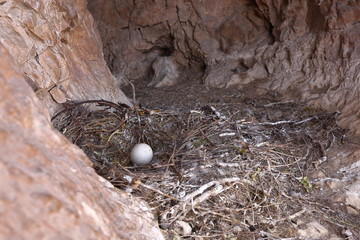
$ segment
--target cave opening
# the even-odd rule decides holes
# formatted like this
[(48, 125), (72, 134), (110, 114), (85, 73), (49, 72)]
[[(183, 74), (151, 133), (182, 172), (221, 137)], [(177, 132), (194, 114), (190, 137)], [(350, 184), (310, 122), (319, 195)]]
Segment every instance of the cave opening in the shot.
[[(266, 77), (267, 68), (259, 66), (251, 52), (260, 47), (274, 44), (273, 26), (256, 3), (246, 0), (234, 4), (230, 3), (218, 4), (211, 3), (210, 6), (202, 6), (200, 2), (182, 1), (150, 3), (146, 2), (116, 1), (106, 1), (94, 0), (88, 2), (88, 8), (93, 16), (99, 31), (103, 45), (104, 58), (112, 74), (118, 79), (121, 89), (129, 96), (136, 94), (136, 103), (146, 107), (174, 106), (180, 104), (201, 107), (196, 102), (195, 98), (213, 87), (246, 89), (245, 94), (252, 95), (264, 94), (263, 87), (259, 87)], [(175, 98), (180, 92), (189, 93)]]

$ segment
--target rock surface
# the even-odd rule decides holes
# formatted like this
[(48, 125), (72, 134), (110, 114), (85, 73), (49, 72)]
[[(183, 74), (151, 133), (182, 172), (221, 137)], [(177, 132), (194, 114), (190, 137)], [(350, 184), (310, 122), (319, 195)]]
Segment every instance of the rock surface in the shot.
[[(163, 239), (158, 228), (153, 227), (153, 220), (145, 204), (113, 188), (108, 182), (96, 175), (85, 155), (50, 126), (49, 118), (58, 108), (60, 104), (70, 100), (102, 99), (132, 104), (120, 89), (124, 76), (131, 80), (148, 78), (151, 86), (171, 85), (183, 79), (182, 72), (189, 71), (202, 74), (202, 82), (208, 86), (225, 87), (237, 87), (241, 90), (256, 89), (256, 94), (268, 91), (279, 94), (285, 99), (297, 99), (306, 100), (330, 111), (340, 111), (339, 124), (360, 134), (360, 108), (358, 102), (360, 87), (359, 56), (360, 2), (352, 0), (337, 1), (329, 0), (304, 1), (264, 0), (208, 0), (205, 5), (203, 0), (154, 1), (140, 0), (89, 0), (88, 6), (96, 21), (96, 25), (88, 11), (85, 0), (72, 1), (68, 0), (24, 1), (8, 0), (0, 2), (0, 173), (0, 239), (70, 239)], [(334, 158), (336, 163), (350, 161), (348, 165), (339, 166), (339, 175), (332, 178), (319, 177), (320, 185), (335, 190), (326, 195), (334, 201), (344, 203), (344, 210), (357, 215), (359, 211), (359, 151)], [(314, 221), (304, 228), (304, 236), (310, 232), (323, 232), (322, 236), (330, 237)], [(105, 64), (120, 78), (115, 79)], [(34, 94), (23, 78), (33, 88)]]
[[(329, 111), (339, 111), (338, 124), (356, 134), (360, 134), (360, 105), (358, 104), (360, 88), (360, 44), (358, 40), (360, 31), (360, 1), (348, 0), (341, 1), (325, 0), (306, 1), (302, 0), (287, 1), (281, 0), (228, 0), (222, 1), (210, 0), (205, 3), (201, 0), (155, 1), (134, 0), (89, 0), (89, 8), (97, 24), (103, 42), (105, 59), (112, 72), (123, 74), (133, 81), (147, 79), (151, 86), (154, 81), (151, 69), (162, 58), (170, 58), (178, 64), (178, 80), (186, 81), (189, 72), (202, 73), (201, 82), (208, 86), (238, 88), (239, 92), (244, 91), (256, 94), (269, 93), (287, 100), (305, 100), (317, 107), (323, 108)], [(345, 206), (344, 210), (358, 216), (360, 199), (358, 150), (333, 158), (329, 172), (337, 172), (330, 180), (328, 175), (317, 178), (317, 181), (330, 184), (323, 187), (330, 190), (324, 198)], [(319, 227), (317, 221), (304, 226), (299, 234), (316, 238), (331, 238), (328, 232)], [(171, 72), (171, 68), (162, 63), (163, 72)], [(161, 81), (155, 83), (161, 86)]]
[(56, 111), (60, 103), (71, 100), (103, 99), (117, 102), (121, 102), (132, 105), (119, 88), (119, 83), (111, 74), (106, 65), (102, 52), (102, 44), (92, 18), (86, 8), (86, 0), (76, 1), (57, 1), (53, 0), (39, 1), (11, 1), (0, 2), (0, 41), (13, 57), (16, 64), (26, 77), (27, 82), (32, 86), (37, 95), (45, 103), (51, 114)]
[(360, 13), (360, 2), (352, 0), (337, 1), (329, 0), (306, 1), (302, 0), (289, 1), (277, 0), (241, 0), (211, 1), (191, 0), (167, 1), (89, 0), (89, 7), (98, 25), (103, 42), (105, 58), (112, 71), (116, 73), (124, 73), (129, 79), (150, 78), (149, 69), (156, 58), (171, 55), (175, 61), (185, 69), (190, 69), (195, 72), (203, 71), (203, 82), (209, 86), (223, 87), (238, 86), (240, 90), (255, 86), (259, 93), (270, 91), (287, 99), (295, 99), (308, 100), (317, 106), (332, 111), (340, 111), (339, 122), (342, 127), (350, 128), (353, 132), (360, 133), (360, 108), (358, 102), (360, 74), (359, 69), (360, 44), (358, 40)]
[(43, 107), (39, 100), (20, 74), (14, 69), (16, 65), (4, 47), (0, 43), (0, 181), (0, 239), (107, 239), (163, 239), (160, 230), (153, 223), (153, 219), (149, 209), (145, 203), (131, 197), (116, 189), (107, 181), (96, 174), (84, 153), (53, 128), (50, 123), (47, 109)]

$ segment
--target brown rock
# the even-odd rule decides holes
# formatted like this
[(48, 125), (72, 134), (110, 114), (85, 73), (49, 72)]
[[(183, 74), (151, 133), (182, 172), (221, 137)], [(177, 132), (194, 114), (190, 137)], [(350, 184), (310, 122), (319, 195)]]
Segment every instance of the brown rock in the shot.
[(154, 225), (152, 216), (146, 204), (119, 191), (104, 179), (98, 176), (92, 168), (90, 162), (82, 151), (71, 143), (51, 126), (47, 110), (42, 105), (20, 74), (14, 70), (15, 64), (4, 47), (0, 44), (0, 182), (0, 239), (129, 239), (163, 239), (159, 229)]
[(118, 73), (125, 71), (129, 79), (135, 79), (147, 76), (148, 70), (155, 59), (149, 52), (157, 53), (152, 51), (158, 44), (158, 40), (170, 35), (176, 40), (171, 44), (163, 47), (175, 50), (171, 54), (175, 56), (177, 62), (185, 66), (190, 65), (195, 69), (201, 68), (207, 57), (240, 50), (246, 47), (267, 43), (273, 41), (268, 33), (267, 22), (259, 14), (252, 1), (238, 1), (234, 0), (218, 1), (209, 1), (205, 4), (200, 1), (154, 1), (150, 3), (146, 1), (127, 1), (113, 0), (108, 1), (102, 0), (91, 0), (88, 6), (96, 20), (104, 45), (105, 58), (112, 71)]
[(301, 237), (303, 237), (315, 239), (330, 239), (332, 240), (339, 239), (339, 236), (337, 236), (328, 232), (328, 231), (320, 222), (314, 221), (306, 224), (305, 223), (304, 229), (299, 229), (298, 232)]
[[(132, 105), (119, 88), (125, 75), (130, 81), (146, 77), (151, 83), (151, 69), (155, 72), (151, 85), (156, 86), (167, 85), (181, 79), (181, 69), (203, 74), (202, 82), (208, 86), (225, 87), (238, 87), (240, 91), (254, 85), (259, 93), (268, 92), (280, 93), (284, 99), (308, 100), (316, 106), (332, 111), (340, 111), (339, 124), (360, 134), (360, 108), (358, 102), (360, 87), (359, 37), (360, 2), (352, 0), (337, 1), (327, 0), (306, 1), (262, 0), (233, 0), (215, 1), (185, 0), (171, 1), (89, 0), (89, 6), (101, 34), (101, 40), (92, 17), (87, 10), (85, 0), (72, 1), (68, 0), (22, 1), (9, 0), (0, 2), (0, 40), (2, 44), (0, 64), (0, 157), (0, 214), (0, 236), (6, 239), (20, 239), (24, 236), (30, 239), (56, 238), (63, 239), (75, 238), (114, 239), (162, 239), (159, 230), (153, 227), (151, 216), (147, 213), (145, 205), (112, 188), (106, 181), (95, 174), (84, 154), (51, 128), (47, 114), (55, 112), (61, 103), (70, 100), (103, 99)], [(346, 193), (336, 195), (336, 199), (347, 204), (347, 211), (358, 212), (359, 191), (358, 186), (358, 153), (353, 153), (354, 161), (340, 184), (331, 184), (332, 191), (348, 185)], [(322, 230), (316, 222), (304, 226), (304, 236), (311, 233), (322, 232), (321, 237), (328, 237), (329, 233)], [(35, 95), (13, 68), (24, 74)], [(35, 96), (42, 100), (47, 109), (41, 107)], [(118, 78), (114, 79), (104, 61)]]
[(171, 86), (176, 84), (178, 80), (179, 76), (179, 72), (178, 67), (175, 61), (170, 57), (158, 57), (152, 64), (152, 69), (154, 74), (148, 86), (153, 87), (158, 87)]
[(224, 87), (238, 85), (240, 90), (255, 85), (260, 93), (271, 91), (279, 93), (286, 99), (310, 100), (315, 106), (324, 108), (330, 111), (340, 111), (339, 125), (350, 128), (353, 132), (360, 133), (360, 109), (357, 103), (360, 69), (358, 59), (360, 55), (358, 38), (359, 32), (360, 5), (357, 1), (349, 0), (339, 2), (328, 0), (307, 1), (261, 0), (252, 1), (246, 0), (206, 1), (206, 5), (200, 0), (183, 1), (152, 1), (150, 5), (147, 1), (89, 0), (89, 7), (98, 25), (104, 45), (105, 58), (113, 72), (126, 74), (131, 79), (150, 78), (149, 71), (159, 52), (153, 51), (158, 44), (158, 40), (170, 35), (173, 39), (173, 44), (164, 48), (173, 49), (170, 53), (181, 67), (191, 69), (195, 72), (204, 71), (203, 82), (209, 86)]
[[(28, 82), (32, 82), (35, 90), (48, 108), (52, 115), (59, 107), (58, 103), (70, 100), (103, 99), (117, 102), (121, 102), (132, 105), (119, 88), (119, 83), (111, 74), (106, 66), (102, 52), (102, 44), (92, 18), (86, 8), (87, 1), (57, 1), (53, 0), (47, 1), (18, 1), (12, 0), (1, 3), (0, 10), (0, 15), (5, 17), (0, 17), (0, 41), (13, 57), (20, 70), (27, 76)], [(56, 87), (59, 91), (53, 90)]]

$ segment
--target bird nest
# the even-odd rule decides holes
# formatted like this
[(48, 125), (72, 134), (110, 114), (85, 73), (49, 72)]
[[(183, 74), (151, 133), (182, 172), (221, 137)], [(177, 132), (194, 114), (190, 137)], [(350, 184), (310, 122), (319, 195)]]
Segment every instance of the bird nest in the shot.
[[(141, 198), (148, 202), (168, 239), (260, 239), (276, 239), (296, 236), (297, 219), (313, 213), (304, 209), (315, 204), (311, 199), (311, 193), (317, 189), (307, 176), (320, 164), (327, 160), (327, 150), (340, 141), (344, 131), (337, 127), (335, 119), (337, 113), (325, 113), (301, 103), (287, 102), (271, 102), (260, 99), (247, 98), (238, 103), (206, 105), (199, 109), (185, 110), (169, 110), (134, 108), (101, 100), (65, 104), (63, 110), (53, 117), (54, 126), (87, 154), (98, 174), (106, 178), (115, 186)], [(140, 166), (132, 165), (129, 158), (131, 148), (138, 142), (148, 143), (153, 149), (154, 157), (150, 165)]]

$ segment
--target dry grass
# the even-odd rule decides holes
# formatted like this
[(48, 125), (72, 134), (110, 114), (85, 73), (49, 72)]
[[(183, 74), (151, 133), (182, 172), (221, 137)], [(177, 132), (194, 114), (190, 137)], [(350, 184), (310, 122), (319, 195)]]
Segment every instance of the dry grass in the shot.
[[(320, 164), (326, 161), (326, 152), (335, 144), (340, 144), (343, 133), (335, 124), (336, 113), (324, 113), (301, 104), (291, 102), (263, 104), (255, 99), (244, 99), (240, 104), (213, 104), (189, 111), (167, 111), (136, 108), (132, 109), (104, 101), (71, 104), (53, 119), (54, 126), (85, 152), (93, 162), (97, 172), (118, 187), (140, 197), (149, 203), (168, 239), (303, 239), (296, 237), (297, 218), (314, 215), (312, 208), (319, 208), (311, 198), (311, 193), (317, 189), (306, 176)], [(131, 147), (139, 142), (148, 143), (155, 151), (154, 159), (150, 165), (139, 167), (131, 165), (129, 158)], [(91, 104), (92, 111), (88, 110)]]

